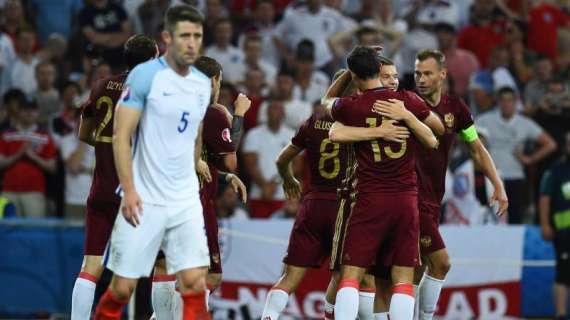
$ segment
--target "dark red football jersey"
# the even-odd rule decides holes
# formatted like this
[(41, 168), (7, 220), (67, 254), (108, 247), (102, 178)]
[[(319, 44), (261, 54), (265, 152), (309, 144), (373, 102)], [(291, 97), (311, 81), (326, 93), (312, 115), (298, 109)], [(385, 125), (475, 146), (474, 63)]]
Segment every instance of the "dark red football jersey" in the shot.
[(438, 149), (433, 150), (425, 148), (420, 148), (416, 165), (418, 177), (419, 196), (422, 201), (428, 201), (435, 204), (440, 204), (445, 192), (445, 181), (446, 171), (449, 161), (450, 150), (455, 140), (456, 134), (473, 125), (473, 118), (467, 105), (459, 98), (443, 94), (440, 103), (436, 106), (430, 109), (439, 116), (444, 124), (446, 130), (444, 135), (439, 138), (440, 143)]
[(344, 178), (346, 171), (346, 148), (344, 145), (330, 141), (328, 137), (329, 130), (333, 123), (333, 119), (328, 115), (320, 115), (312, 114), (302, 125), (292, 139), (291, 143), (298, 148), (305, 150), (305, 157), (308, 168), (308, 183), (305, 184), (304, 199), (336, 199), (337, 188)]
[(230, 130), (231, 124), (227, 116), (227, 113), (218, 107), (210, 106), (207, 109), (203, 122), (203, 132), (202, 159), (208, 163), (212, 180), (210, 183), (203, 181), (201, 183), (200, 195), (203, 201), (214, 201), (218, 191), (218, 169), (215, 165), (220, 162), (223, 154), (231, 153), (236, 151), (232, 143), (230, 136)]
[[(355, 184), (357, 193), (392, 193), (410, 191), (417, 191), (417, 179), (415, 171), (415, 161), (417, 149), (421, 148), (412, 134), (404, 143), (398, 143), (388, 142), (381, 139), (354, 143), (354, 149), (357, 160), (356, 179)], [(381, 125), (382, 116), (372, 111), (373, 104), (377, 100), (399, 99), (404, 102), (406, 108), (422, 121), (429, 115), (429, 109), (423, 100), (413, 92), (406, 91), (398, 92), (392, 91), (387, 88), (377, 88), (364, 91), (363, 94), (337, 99), (332, 109), (333, 119), (346, 125), (360, 127), (376, 127)]]
[(88, 202), (120, 202), (120, 198), (116, 193), (119, 182), (115, 167), (112, 143), (114, 113), (116, 104), (119, 99), (127, 73), (118, 74), (99, 80), (94, 84), (89, 97), (82, 107), (82, 117), (87, 118), (93, 118), (96, 125), (95, 138), (95, 146), (96, 164)]

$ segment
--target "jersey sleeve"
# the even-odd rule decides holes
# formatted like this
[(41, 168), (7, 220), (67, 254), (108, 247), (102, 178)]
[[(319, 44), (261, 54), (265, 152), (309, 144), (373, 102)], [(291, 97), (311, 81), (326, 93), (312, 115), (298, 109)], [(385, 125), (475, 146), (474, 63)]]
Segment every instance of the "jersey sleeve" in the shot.
[(348, 116), (347, 108), (348, 109), (349, 109), (350, 101), (353, 100), (349, 97), (345, 97), (341, 98), (337, 98), (333, 104), (331, 111), (332, 118), (336, 121), (338, 121), (344, 124), (347, 124)]
[(311, 126), (312, 120), (313, 120), (313, 116), (311, 116), (311, 117), (304, 121), (295, 134), (292, 139), (291, 142), (293, 145), (300, 149), (305, 149), (306, 147), (306, 139), (308, 135), (308, 131)]
[(415, 92), (406, 91), (404, 94), (404, 102), (407, 109), (411, 112), (421, 121), (425, 120), (429, 116), (430, 112), (429, 108), (426, 104), (423, 99), (421, 99)]
[(457, 102), (458, 109), (457, 116), (457, 121), (456, 132), (463, 141), (467, 142), (471, 142), (475, 141), (478, 137), (477, 131), (474, 122), (473, 117), (468, 107), (462, 99), (458, 99)]
[(209, 153), (218, 155), (220, 154), (231, 153), (236, 151), (232, 143), (230, 135), (230, 124), (226, 116), (219, 110), (215, 109), (215, 107), (209, 107), (205, 115), (203, 133), (203, 139)]
[(551, 170), (548, 170), (543, 176), (540, 182), (540, 194), (543, 195), (548, 195), (548, 196), (552, 195), (554, 189), (552, 184), (552, 174)]
[(120, 98), (117, 104), (140, 110), (144, 108), (148, 94), (149, 94), (154, 75), (158, 70), (155, 66), (156, 62), (154, 60), (149, 62), (138, 65), (130, 72), (127, 78)]
[(89, 118), (94, 116), (95, 114), (95, 101), (94, 97), (96, 96), (96, 91), (97, 93), (100, 81), (100, 80), (95, 82), (95, 83), (92, 87), (89, 95), (86, 101), (85, 100), (81, 106), (81, 116), (84, 118)]

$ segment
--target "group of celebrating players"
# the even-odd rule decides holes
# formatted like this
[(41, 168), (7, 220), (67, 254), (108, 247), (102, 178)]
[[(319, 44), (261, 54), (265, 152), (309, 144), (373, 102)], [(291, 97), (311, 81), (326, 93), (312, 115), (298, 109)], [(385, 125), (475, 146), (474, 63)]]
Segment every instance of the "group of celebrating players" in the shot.
[[(324, 319), (414, 319), (414, 304), (419, 306), (419, 319), (431, 319), (450, 263), (438, 226), (449, 152), (457, 134), (468, 145), (474, 162), (480, 166), (495, 188), (491, 201), (499, 203), (497, 213), (502, 215), (508, 207), (506, 195), (491, 158), (480, 140), (468, 108), (462, 101), (442, 92), (446, 75), (444, 54), (436, 50), (423, 50), (416, 56), (415, 77), (418, 94), (398, 89), (398, 73), (392, 62), (380, 56), (379, 47), (355, 47), (347, 58), (348, 70), (338, 71), (322, 102), (304, 123), (276, 161), (286, 195), (303, 199), (291, 234), (283, 275), (268, 294), (261, 320), (276, 320), (286, 307), (289, 296), (300, 284), (307, 268), (320, 267), (329, 256), (333, 273), (326, 295)], [(119, 319), (139, 279), (153, 274), (152, 305), (157, 319), (209, 319), (208, 296), (221, 282), (222, 273), (216, 216), (213, 201), (217, 192), (219, 178), (225, 179), (246, 202), (246, 188), (236, 175), (236, 150), (240, 142), (243, 117), (252, 103), (241, 93), (234, 102), (234, 115), (217, 103), (223, 69), (214, 59), (200, 56), (204, 17), (194, 6), (177, 5), (167, 11), (162, 35), (167, 50), (160, 58), (155, 41), (144, 35), (133, 36), (125, 44), (126, 73), (97, 81), (83, 107), (79, 136), (81, 140), (95, 147), (97, 163), (87, 206), (85, 254), (82, 267), (73, 289), (72, 319), (90, 319), (96, 284), (106, 266), (114, 273), (111, 283), (97, 305), (94, 319)], [(302, 191), (289, 164), (304, 150), (310, 172), (306, 190)]]

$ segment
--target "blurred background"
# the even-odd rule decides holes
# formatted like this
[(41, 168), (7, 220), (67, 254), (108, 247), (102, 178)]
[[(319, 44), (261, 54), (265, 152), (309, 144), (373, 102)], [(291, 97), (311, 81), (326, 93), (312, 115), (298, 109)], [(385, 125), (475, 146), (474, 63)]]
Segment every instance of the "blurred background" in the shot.
[[(465, 100), (504, 181), (510, 202), (509, 216), (498, 219), (487, 201), (493, 190), (460, 142), (453, 148), (442, 215), (443, 232), (454, 264), (437, 313), (442, 317), (457, 319), (481, 319), (551, 317), (554, 313), (551, 291), (554, 274), (554, 252), (551, 242), (542, 240), (538, 209), (541, 179), (546, 171), (570, 150), (564, 138), (570, 127), (570, 1), (522, 0), (173, 0), (0, 0), (0, 185), (0, 284), (0, 317), (65, 317), (70, 307), (71, 289), (81, 263), (85, 206), (95, 162), (93, 148), (79, 142), (76, 135), (81, 104), (89, 97), (90, 87), (96, 80), (125, 70), (122, 58), (122, 44), (134, 33), (152, 34), (164, 49), (160, 37), (164, 13), (172, 3), (196, 4), (205, 14), (203, 53), (218, 60), (224, 68), (220, 103), (231, 109), (238, 92), (243, 92), (254, 102), (245, 117), (245, 134), (239, 153), (239, 175), (249, 185), (249, 202), (243, 206), (231, 189), (222, 185), (215, 205), (221, 222), (225, 283), (215, 296), (215, 317), (222, 319), (253, 319), (259, 316), (267, 290), (279, 275), (281, 260), (299, 203), (284, 199), (274, 161), (280, 149), (318, 105), (336, 70), (345, 66), (346, 55), (355, 44), (384, 46), (384, 55), (393, 60), (398, 69), (401, 89), (414, 89), (414, 55), (423, 48), (438, 48), (446, 54), (448, 71), (446, 91)], [(329, 274), (320, 269), (289, 303), (291, 317), (316, 318), (323, 311), (320, 300)], [(144, 318), (148, 310), (144, 286), (129, 313), (130, 318)], [(25, 152), (20, 152), (25, 135), (33, 133), (36, 140)], [(520, 117), (525, 125), (513, 126), (497, 114)], [(302, 181), (305, 169), (302, 156), (295, 163), (295, 173)], [(260, 169), (264, 180), (254, 183), (248, 175)], [(273, 136), (263, 136), (263, 126), (278, 128)], [(497, 94), (507, 88), (515, 92), (512, 98)]]

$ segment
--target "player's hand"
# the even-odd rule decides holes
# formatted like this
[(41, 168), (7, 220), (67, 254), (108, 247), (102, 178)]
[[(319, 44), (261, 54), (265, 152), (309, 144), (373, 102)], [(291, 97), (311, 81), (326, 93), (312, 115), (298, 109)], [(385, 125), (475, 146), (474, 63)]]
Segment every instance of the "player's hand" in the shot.
[(496, 216), (501, 216), (506, 213), (509, 205), (508, 199), (505, 191), (503, 187), (501, 185), (499, 188), (495, 187), (495, 188), (494, 192), (489, 201), (489, 205), (492, 206), (498, 203), (499, 207), (496, 213), (498, 215)]
[(251, 105), (251, 100), (245, 95), (241, 93), (240, 93), (234, 102), (235, 111), (235, 115), (243, 117), (246, 112), (250, 109)]
[(554, 232), (553, 228), (549, 225), (545, 225), (541, 227), (541, 235), (544, 241), (552, 241), (554, 238)]
[(406, 140), (410, 135), (408, 128), (401, 126), (397, 125), (397, 121), (389, 119), (384, 119), (382, 122), (380, 127), (376, 127), (379, 133), (379, 138), (384, 140), (398, 143), (402, 143), (406, 141)]
[(283, 189), (287, 200), (296, 199), (300, 199), (301, 193), (301, 189), (299, 181), (293, 177), (289, 179), (285, 179), (283, 183)]
[(125, 191), (123, 198), (122, 213), (126, 221), (134, 227), (140, 226), (140, 216), (142, 216), (143, 211), (142, 200), (136, 191), (128, 191), (130, 192)]
[(227, 178), (226, 176), (226, 181), (228, 181), (234, 192), (240, 194), (242, 202), (245, 203), (247, 202), (247, 188), (239, 178), (237, 175), (232, 174), (228, 174)]
[(213, 180), (212, 179), (208, 165), (204, 160), (200, 159), (196, 165), (196, 171), (199, 177), (209, 183)]
[(395, 99), (389, 99), (388, 101), (378, 100), (374, 103), (372, 111), (395, 120), (401, 120), (405, 121), (414, 115), (410, 111), (406, 109), (404, 104), (402, 101)]

